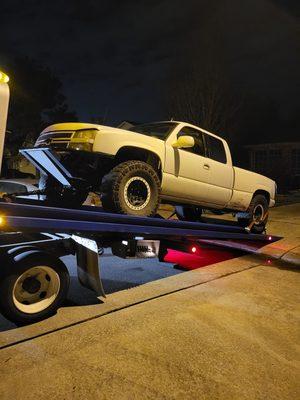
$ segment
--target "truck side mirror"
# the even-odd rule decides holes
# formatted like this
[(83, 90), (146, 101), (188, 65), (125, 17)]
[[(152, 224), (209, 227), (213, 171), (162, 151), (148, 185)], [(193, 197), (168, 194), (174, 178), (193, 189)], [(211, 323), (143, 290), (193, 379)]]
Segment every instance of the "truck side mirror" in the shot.
[(183, 135), (179, 137), (176, 142), (175, 141), (172, 145), (173, 148), (190, 148), (194, 146), (195, 145), (195, 141), (193, 137), (191, 136), (185, 135)]

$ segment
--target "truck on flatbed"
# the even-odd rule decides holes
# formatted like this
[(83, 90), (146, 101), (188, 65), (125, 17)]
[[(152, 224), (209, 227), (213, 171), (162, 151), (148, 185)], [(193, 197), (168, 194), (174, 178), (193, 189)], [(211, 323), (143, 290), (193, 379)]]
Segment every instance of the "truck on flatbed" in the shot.
[[(67, 297), (69, 282), (69, 272), (60, 257), (72, 254), (77, 258), (77, 274), (80, 283), (100, 296), (106, 297), (100, 274), (99, 258), (104, 248), (111, 248), (113, 254), (124, 258), (157, 257), (162, 262), (169, 249), (192, 252), (199, 247), (203, 254), (211, 241), (215, 240), (226, 245), (228, 240), (266, 244), (279, 239), (268, 235), (250, 233), (249, 228), (228, 225), (149, 218), (156, 211), (160, 198), (182, 204), (186, 213), (189, 206), (193, 220), (203, 204), (225, 209), (225, 203), (233, 209), (260, 208), (266, 217), (267, 206), (273, 204), (272, 183), (266, 178), (258, 176), (252, 186), (239, 187), (233, 181), (253, 178), (249, 172), (232, 168), (229, 149), (225, 141), (201, 130), (188, 124), (169, 122), (154, 124), (154, 129), (137, 127), (131, 131), (85, 124), (61, 124), (49, 128), (40, 136), (36, 148), (20, 150), (42, 174), (41, 182), (47, 189), (21, 193), (4, 193), (0, 198), (0, 312), (16, 324), (27, 324), (41, 320), (55, 313)], [(2, 159), (9, 98), (8, 76), (0, 72), (0, 162)], [(105, 208), (120, 213), (108, 213), (97, 207), (77, 207), (92, 187), (102, 190), (102, 202)], [(209, 177), (216, 167), (216, 172), (222, 165), (229, 170), (223, 183), (219, 180), (212, 185)], [(211, 150), (210, 142), (217, 138), (223, 145), (223, 159)], [(218, 188), (214, 195), (210, 195), (210, 186), (218, 186), (226, 189), (217, 202)], [(49, 200), (62, 205), (67, 201), (69, 208), (46, 207)], [(46, 201), (34, 198), (25, 201), (24, 196), (46, 195)], [(246, 193), (238, 207), (235, 203), (239, 197), (237, 192)], [(261, 226), (265, 218), (258, 221), (253, 220), (250, 225)], [(196, 150), (200, 142), (204, 153), (200, 156)], [(201, 174), (202, 169), (208, 172), (206, 181)], [(190, 129), (196, 129), (201, 140), (194, 134)], [(76, 176), (69, 172), (74, 168)], [(54, 153), (52, 147), (59, 153)]]
[(258, 233), (264, 231), (267, 220), (268, 208), (274, 206), (275, 202), (276, 183), (265, 176), (233, 166), (230, 150), (226, 141), (212, 133), (188, 123), (176, 121), (166, 121), (134, 126), (126, 130), (107, 126), (84, 123), (63, 123), (50, 126), (42, 132), (36, 142), (35, 147), (47, 147), (53, 149), (60, 157), (61, 161), (73, 175), (90, 184), (85, 186), (81, 185), (75, 193), (58, 196), (60, 189), (55, 181), (50, 177), (42, 176), (40, 187), (44, 189), (49, 204), (66, 206), (83, 203), (90, 190), (100, 193), (103, 208), (107, 211), (142, 216), (154, 216), (161, 201), (176, 205), (177, 218), (190, 221), (200, 221), (202, 209), (221, 210), (237, 213), (238, 221), (245, 226), (253, 222), (252, 231)]

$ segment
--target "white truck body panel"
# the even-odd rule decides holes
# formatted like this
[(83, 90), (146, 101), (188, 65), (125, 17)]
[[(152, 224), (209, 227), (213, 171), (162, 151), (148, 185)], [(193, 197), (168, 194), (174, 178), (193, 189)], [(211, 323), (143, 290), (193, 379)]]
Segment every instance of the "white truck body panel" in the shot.
[(269, 205), (270, 207), (274, 206), (275, 202), (275, 196), (276, 186), (275, 182), (268, 178), (260, 174), (236, 167), (233, 167), (235, 179), (234, 180), (233, 195), (227, 207), (230, 208), (239, 208), (243, 205), (247, 204), (247, 199), (251, 199), (254, 192), (259, 190), (267, 192), (270, 196), (270, 200)]
[[(270, 207), (274, 205), (276, 183), (265, 176), (233, 166), (231, 155), (227, 142), (223, 139), (203, 129), (187, 123), (177, 122), (174, 128), (165, 141), (154, 137), (127, 130), (101, 125), (78, 123), (66, 123), (54, 125), (45, 129), (41, 134), (60, 131), (74, 131), (86, 129), (95, 129), (99, 131), (93, 141), (93, 152), (111, 156), (115, 156), (119, 150), (125, 147), (147, 150), (155, 154), (159, 157), (162, 173), (161, 198), (175, 202), (191, 204), (218, 209), (227, 209), (241, 211), (247, 210), (255, 192), (262, 191), (268, 194)], [(184, 127), (188, 127), (213, 137), (222, 142), (226, 156), (226, 162), (221, 162), (211, 158), (193, 153), (187, 149), (171, 147), (177, 140), (178, 134)]]
[(93, 151), (103, 153), (110, 155), (116, 155), (121, 147), (133, 147), (145, 149), (150, 151), (156, 154), (160, 159), (163, 167), (165, 158), (165, 145), (162, 140), (133, 132), (115, 128), (107, 129), (107, 127), (103, 127), (99, 127), (101, 134), (97, 135), (94, 142)]

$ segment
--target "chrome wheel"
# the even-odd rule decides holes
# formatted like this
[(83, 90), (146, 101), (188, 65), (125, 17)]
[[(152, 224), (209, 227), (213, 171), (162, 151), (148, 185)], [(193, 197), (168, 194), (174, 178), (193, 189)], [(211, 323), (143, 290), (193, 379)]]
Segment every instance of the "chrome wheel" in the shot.
[(18, 310), (24, 313), (30, 314), (37, 313), (44, 310), (50, 306), (58, 296), (60, 288), (60, 279), (55, 270), (47, 266), (37, 266), (29, 269), (19, 276), (13, 287), (13, 303)]

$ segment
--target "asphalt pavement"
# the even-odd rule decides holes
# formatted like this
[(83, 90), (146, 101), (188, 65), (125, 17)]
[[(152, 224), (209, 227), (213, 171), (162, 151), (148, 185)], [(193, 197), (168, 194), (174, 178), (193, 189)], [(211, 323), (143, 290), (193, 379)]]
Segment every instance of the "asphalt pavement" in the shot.
[[(167, 263), (160, 263), (156, 259), (123, 259), (113, 256), (109, 250), (105, 250), (105, 254), (100, 257), (101, 276), (105, 292), (109, 294), (123, 290), (129, 289), (142, 284), (182, 273), (184, 271), (178, 270), (173, 268), (173, 264)], [(65, 304), (67, 308), (79, 306), (83, 306), (101, 304), (101, 302), (92, 291), (81, 286), (77, 278), (77, 269), (76, 258), (73, 256), (66, 256), (61, 259), (67, 267), (70, 275), (70, 287), (67, 300)], [(9, 329), (15, 329), (16, 325), (7, 320), (0, 314), (0, 332), (4, 332)]]

